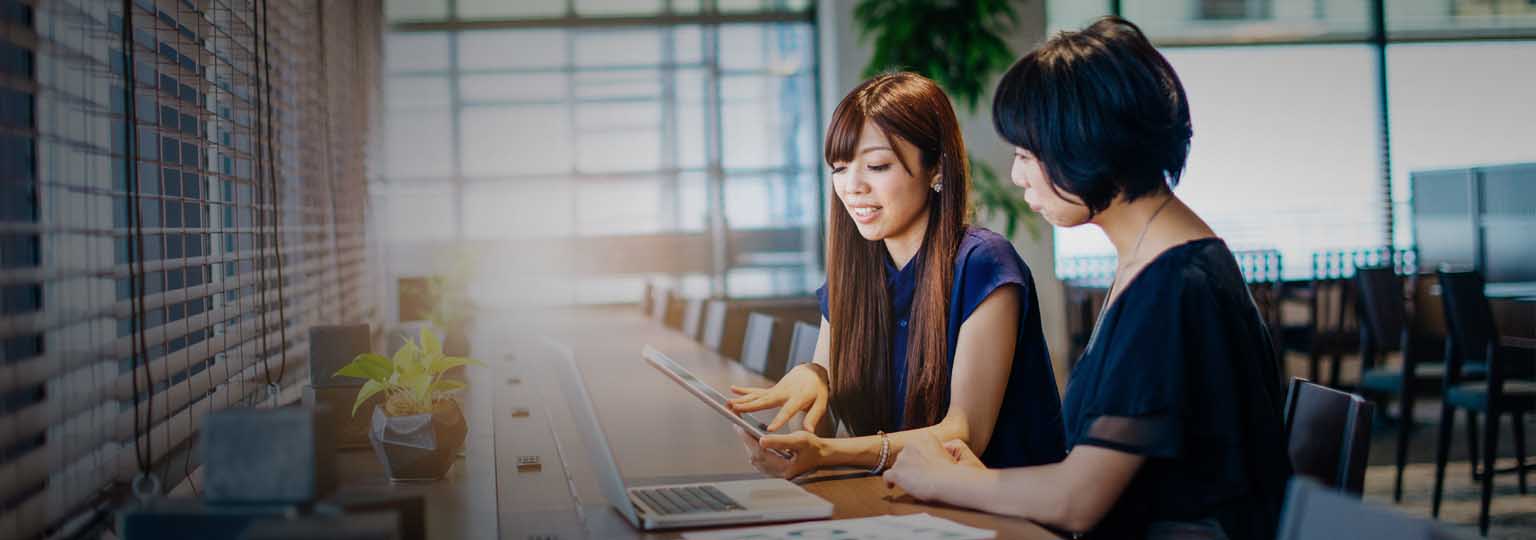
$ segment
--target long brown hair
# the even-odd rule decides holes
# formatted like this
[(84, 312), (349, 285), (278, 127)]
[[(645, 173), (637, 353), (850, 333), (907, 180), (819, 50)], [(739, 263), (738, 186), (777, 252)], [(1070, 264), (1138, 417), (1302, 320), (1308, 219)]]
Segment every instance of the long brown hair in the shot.
[(908, 264), (920, 264), (909, 327), (904, 426), (896, 426), (890, 405), (893, 388), (890, 352), (891, 299), (887, 295), (883, 242), (863, 239), (846, 210), (836, 203), (829, 205), (829, 239), (827, 245), (829, 314), (831, 329), (831, 410), (857, 435), (937, 424), (948, 407), (949, 366), (947, 346), (948, 298), (954, 278), (954, 259), (966, 225), (969, 182), (966, 150), (956, 116), (947, 95), (931, 80), (910, 72), (882, 74), (859, 85), (842, 100), (831, 117), (824, 149), (827, 164), (852, 160), (864, 122), (872, 122), (889, 138), (900, 138), (918, 148), (917, 164), (911, 163), (912, 157), (895, 152), (905, 169), (925, 182), (936, 171), (942, 180), (941, 192), (929, 192), (928, 220), (920, 255)]

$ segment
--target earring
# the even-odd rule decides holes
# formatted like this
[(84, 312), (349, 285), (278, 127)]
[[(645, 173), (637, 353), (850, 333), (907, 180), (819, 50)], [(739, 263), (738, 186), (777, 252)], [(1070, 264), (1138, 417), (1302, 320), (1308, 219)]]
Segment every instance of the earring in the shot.
[(942, 191), (943, 183), (942, 181), (936, 183), (932, 185), (932, 189), (935, 193), (939, 193)]

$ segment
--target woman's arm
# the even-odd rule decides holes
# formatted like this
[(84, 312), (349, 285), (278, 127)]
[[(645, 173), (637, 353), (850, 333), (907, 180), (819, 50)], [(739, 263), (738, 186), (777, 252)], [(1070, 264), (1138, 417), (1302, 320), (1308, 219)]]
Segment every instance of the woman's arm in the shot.
[[(962, 455), (958, 460), (935, 440), (919, 440), (901, 456), (885, 478), (916, 498), (1024, 518), (1069, 531), (1080, 532), (1091, 530), (1115, 504), (1145, 459), (1137, 455), (1095, 446), (1082, 445), (1074, 449), (1063, 462), (1047, 465), (1006, 469), (986, 469), (975, 465), (980, 463), (971, 456)], [(965, 452), (957, 445), (951, 445), (956, 451)]]
[[(950, 404), (944, 418), (937, 425), (889, 434), (890, 453), (886, 465), (890, 464), (908, 443), (922, 437), (936, 437), (941, 440), (962, 440), (977, 454), (984, 452), (997, 418), (1011, 369), (1018, 330), (1019, 287), (1005, 286), (997, 289), (987, 296), (960, 327), (950, 385)], [(849, 466), (872, 468), (879, 463), (881, 440), (879, 436), (825, 439), (807, 439), (802, 437), (770, 436), (761, 440), (763, 447), (799, 452), (815, 451), (816, 466)], [(818, 341), (818, 356), (823, 343)]]

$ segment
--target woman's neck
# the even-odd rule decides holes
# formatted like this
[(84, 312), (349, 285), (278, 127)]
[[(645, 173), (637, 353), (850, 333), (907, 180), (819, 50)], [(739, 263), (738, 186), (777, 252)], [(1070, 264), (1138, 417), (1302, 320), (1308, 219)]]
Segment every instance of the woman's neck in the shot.
[(1212, 235), (1208, 227), (1171, 193), (1165, 191), (1129, 202), (1116, 201), (1094, 218), (1093, 222), (1101, 228), (1114, 246), (1121, 265), (1130, 264), (1158, 252), (1172, 244), (1200, 237)]
[(927, 210), (920, 212), (917, 218), (902, 232), (886, 237), (883, 241), (888, 252), (895, 266), (899, 269), (903, 269), (915, 256), (922, 246), (926, 233), (929, 219)]

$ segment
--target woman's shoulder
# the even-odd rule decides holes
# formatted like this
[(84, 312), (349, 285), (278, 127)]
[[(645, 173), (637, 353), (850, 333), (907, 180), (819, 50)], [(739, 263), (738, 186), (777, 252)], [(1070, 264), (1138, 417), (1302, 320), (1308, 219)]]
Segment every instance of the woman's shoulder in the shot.
[(1011, 241), (1006, 237), (998, 233), (979, 226), (971, 226), (966, 229), (957, 252), (957, 262), (962, 265), (979, 262), (992, 265), (1011, 265), (1025, 266), (1021, 257)]
[(1016, 284), (1028, 289), (1034, 287), (1030, 270), (1010, 241), (1004, 236), (981, 227), (968, 227), (965, 233), (955, 258), (955, 288), (965, 303), (962, 313), (968, 313), (995, 289), (1007, 284)]

